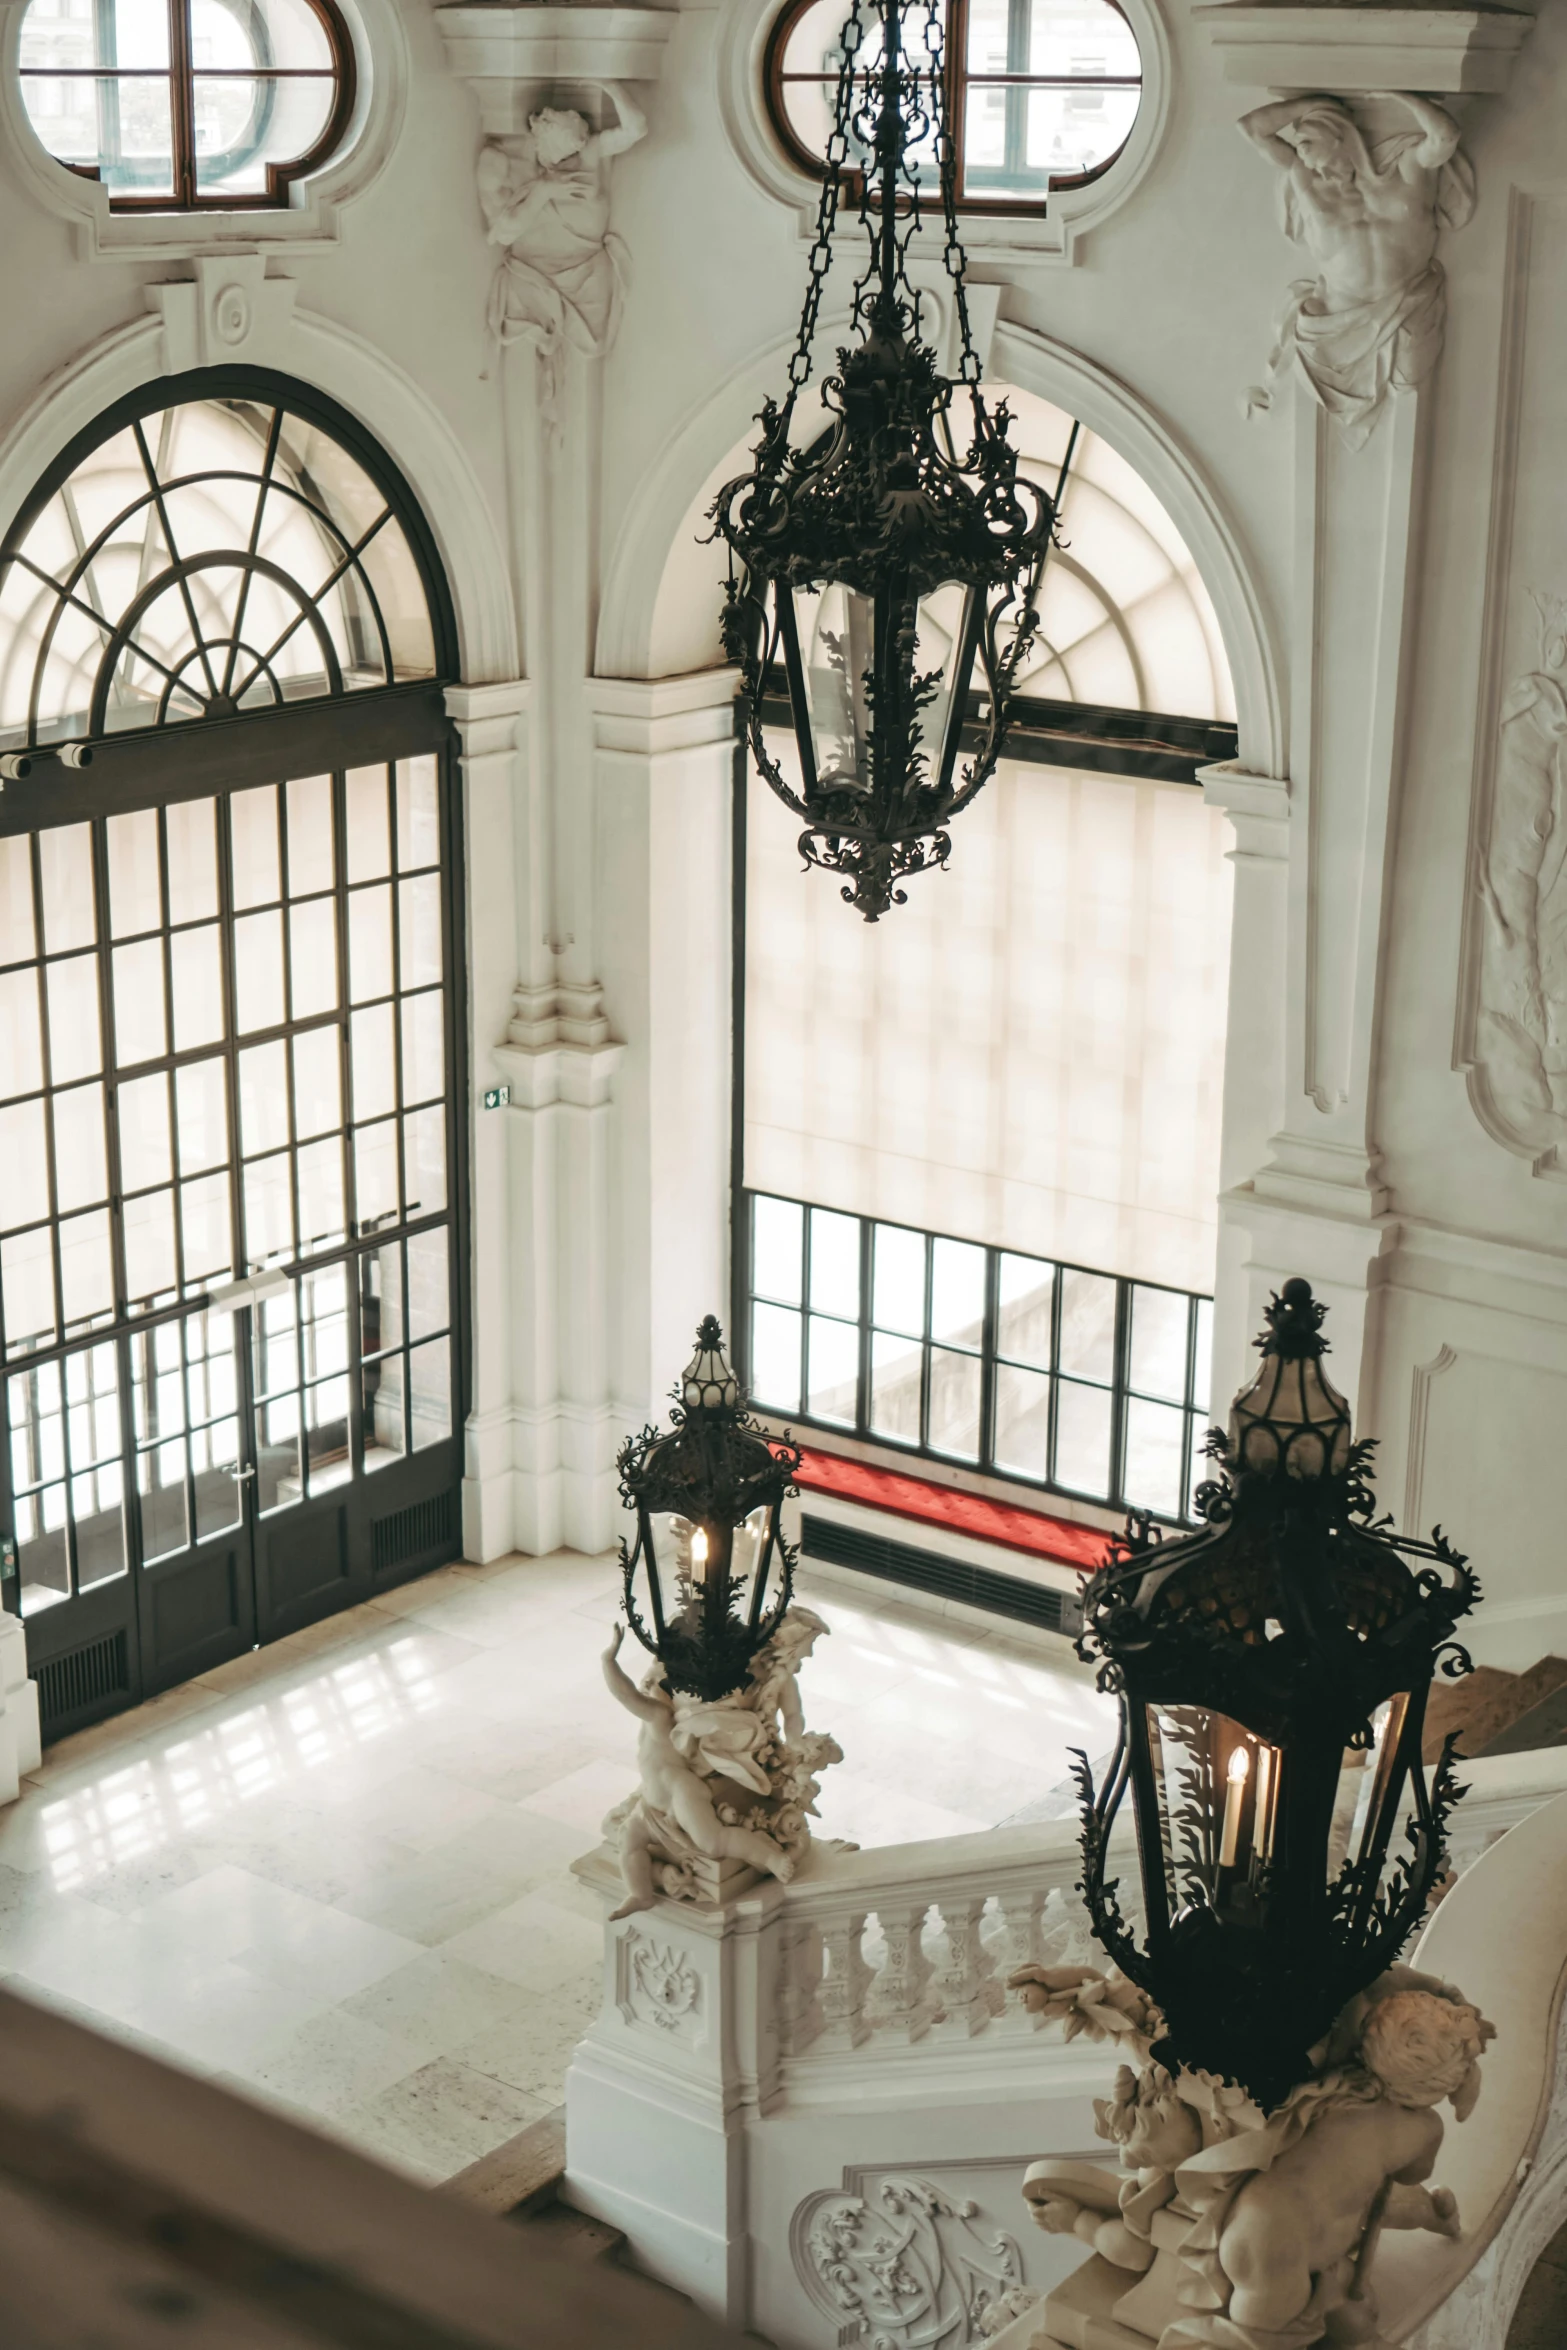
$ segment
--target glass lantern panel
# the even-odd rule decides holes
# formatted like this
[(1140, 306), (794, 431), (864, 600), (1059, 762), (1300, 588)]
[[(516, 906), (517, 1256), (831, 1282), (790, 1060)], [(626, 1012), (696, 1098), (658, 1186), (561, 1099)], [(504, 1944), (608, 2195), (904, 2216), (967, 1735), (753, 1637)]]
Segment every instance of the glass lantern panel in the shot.
[(1400, 1692), (1377, 1708), (1372, 1718), (1373, 1743), (1369, 1751), (1347, 1751), (1343, 1759), (1327, 1853), (1327, 1879), (1331, 1885), (1348, 1863), (1381, 1865), (1406, 1855), (1404, 1828), (1414, 1814), (1413, 1795), (1408, 1772), (1401, 1767), (1400, 1750), (1409, 1704), (1408, 1694)]
[[(871, 695), (867, 689), (875, 671), (875, 600), (833, 581), (822, 588), (794, 591), (793, 603), (819, 787), (871, 789)], [(930, 679), (935, 690), (919, 712), (916, 736), (926, 756), (925, 781), (939, 782), (942, 750), (953, 694), (968, 681), (958, 679), (966, 597), (963, 587), (949, 582), (922, 599), (918, 608), (913, 667), (915, 679)], [(962, 443), (963, 417), (953, 419), (954, 436)]]
[(649, 1521), (665, 1623), (694, 1618), (704, 1610), (709, 1585), (727, 1570), (737, 1586), (730, 1599), (731, 1610), (743, 1620), (749, 1615), (758, 1572), (766, 1574), (767, 1586), (762, 1595), (762, 1611), (776, 1595), (779, 1560), (776, 1542), (770, 1542), (772, 1512), (760, 1506), (737, 1526), (715, 1519), (699, 1520), (668, 1512), (651, 1513)]
[(1256, 1909), (1262, 1873), (1270, 1855), (1276, 1823), (1279, 1753), (1230, 1718), (1206, 1708), (1151, 1704), (1144, 1709), (1170, 1920), (1199, 1905), (1239, 1918)]

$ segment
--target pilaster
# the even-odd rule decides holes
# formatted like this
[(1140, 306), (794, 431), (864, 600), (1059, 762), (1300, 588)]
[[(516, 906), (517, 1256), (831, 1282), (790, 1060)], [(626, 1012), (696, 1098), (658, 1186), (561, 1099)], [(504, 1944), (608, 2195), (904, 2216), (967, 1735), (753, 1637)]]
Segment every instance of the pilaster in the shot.
[(624, 1048), (611, 1040), (594, 991), (577, 991), (576, 1027), (589, 1033), (586, 1041), (570, 1041), (526, 989), (518, 989), (506, 1038), (490, 1055), (511, 1090), (506, 1121), (514, 1272), (510, 1304), (513, 1332), (513, 1544), (536, 1555), (562, 1546), (593, 1553), (611, 1546), (615, 1516), (613, 1460), (620, 1422), (613, 1403), (607, 1246), (611, 1214), (611, 1085)]
[(599, 820), (597, 858), (599, 900), (617, 912), (602, 944), (605, 985), (628, 1049), (617, 1130), (619, 1220), (615, 1246), (621, 1390), (635, 1414), (652, 1410), (689, 1350), (690, 1331), (703, 1312), (722, 1312), (727, 1295), (731, 1067), (731, 837), (734, 672), (724, 670), (660, 680), (593, 679), (589, 688)]
[(1307, 1272), (1333, 1309), (1335, 1376), (1352, 1401), (1370, 1401), (1372, 1299), (1397, 1230), (1380, 1172), (1375, 1127), (1377, 1021), (1385, 955), (1389, 866), (1404, 748), (1408, 651), (1415, 622), (1420, 467), (1424, 438), (1420, 389), (1395, 395), (1368, 438), (1358, 447), (1298, 381), (1288, 395), (1295, 491), (1295, 579), (1289, 792), (1291, 821), (1284, 928), (1283, 1082), (1279, 1121), (1254, 1172), (1225, 1189), (1225, 1222), (1250, 1236), (1243, 1333), (1228, 1308), (1225, 1356), (1254, 1329), (1269, 1290), (1293, 1272)]
[(529, 853), (529, 813), (534, 800), (531, 724), (534, 688), (528, 680), (447, 689), (447, 709), (456, 731), (464, 817), (470, 1092), (469, 1105), (471, 1260), (485, 1271), (471, 1286), (472, 1398), (465, 1439), (464, 1554), (480, 1560), (502, 1555), (513, 1545), (511, 1422), (515, 1347), (511, 1186), (503, 1124), (477, 1106), (491, 1083), (490, 1048), (505, 1029), (515, 977), (519, 912), (537, 885), (536, 861)]
[[(566, 2197), (573, 2206), (624, 2230), (634, 2245), (637, 2265), (733, 2326), (748, 2323), (751, 2261), (746, 2190), (747, 2127), (777, 2096), (778, 1910), (783, 1888), (767, 1883), (713, 1910), (661, 1899), (652, 1909), (606, 1925), (602, 2011), (575, 2052), (567, 2079)], [(593, 1854), (575, 1870), (610, 1902), (622, 1893), (614, 1870)]]
[[(596, 603), (602, 361), (614, 342), (627, 280), (627, 249), (612, 227), (614, 160), (647, 132), (630, 87), (658, 78), (673, 17), (656, 9), (507, 4), (436, 9), (450, 69), (476, 97), (475, 211), (495, 260), (488, 307), (491, 375), (505, 433), (509, 557), (530, 682), (503, 742), (505, 710), (473, 694), (454, 696), (469, 776), (472, 935), (501, 936), (501, 904), (509, 898), (508, 955), (474, 953), (474, 1094), (504, 1093), (500, 1116), (474, 1116), (476, 1405), (469, 1424), (468, 1554), (607, 1548), (615, 1526), (613, 1456), (626, 1419), (618, 1394), (614, 1292), (617, 1163), (610, 1096), (624, 1047), (611, 1037), (600, 956), (593, 727), (584, 691)], [(569, 220), (575, 242), (564, 260), (556, 218)]]

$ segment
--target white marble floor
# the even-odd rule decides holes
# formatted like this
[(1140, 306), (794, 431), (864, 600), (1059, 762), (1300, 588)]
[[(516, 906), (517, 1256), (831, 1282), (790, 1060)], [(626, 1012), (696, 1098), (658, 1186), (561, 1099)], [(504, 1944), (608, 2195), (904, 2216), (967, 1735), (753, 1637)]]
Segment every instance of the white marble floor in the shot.
[[(50, 1750), (19, 1803), (0, 1813), (0, 1975), (10, 1987), (308, 2120), (431, 2182), (449, 2177), (561, 2101), (566, 2063), (597, 1999), (600, 1908), (568, 1872), (632, 1782), (633, 1725), (605, 1692), (597, 1663), (618, 1599), (613, 1561), (560, 1554), (448, 1569), (224, 1667)], [(801, 1592), (833, 1625), (804, 1673), (808, 1721), (837, 1735), (848, 1757), (823, 1786), (822, 1830), (872, 1845), (990, 1826), (1062, 1779), (1066, 1745), (1106, 1746), (1105, 1703), (1063, 1650), (1060, 1670), (1003, 1637), (945, 1631), (902, 1607), (804, 1579)]]

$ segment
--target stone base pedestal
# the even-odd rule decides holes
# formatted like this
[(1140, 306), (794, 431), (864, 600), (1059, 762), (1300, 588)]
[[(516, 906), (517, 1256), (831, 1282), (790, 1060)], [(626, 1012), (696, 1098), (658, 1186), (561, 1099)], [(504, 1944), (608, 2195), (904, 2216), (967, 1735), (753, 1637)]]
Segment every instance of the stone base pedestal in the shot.
[[(695, 1895), (681, 1898), (678, 1907), (700, 1913), (718, 1910), (764, 1881), (762, 1873), (737, 1860), (712, 1860), (701, 1856), (678, 1864), (689, 1869), (697, 1888)], [(618, 1852), (608, 1840), (571, 1864), (571, 1872), (614, 1907), (624, 1895)]]
[(1120, 2322), (1113, 2312), (1139, 2281), (1095, 2255), (1046, 2297), (1030, 2350), (1150, 2350), (1155, 2337)]

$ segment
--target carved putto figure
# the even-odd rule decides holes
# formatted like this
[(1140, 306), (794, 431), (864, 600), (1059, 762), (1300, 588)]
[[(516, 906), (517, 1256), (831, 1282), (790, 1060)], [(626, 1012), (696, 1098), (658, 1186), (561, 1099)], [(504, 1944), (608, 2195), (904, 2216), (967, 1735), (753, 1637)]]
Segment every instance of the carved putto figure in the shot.
[(530, 117), (526, 133), (484, 145), (477, 164), (478, 192), (490, 243), (505, 248), (491, 290), (487, 322), (500, 343), (531, 340), (539, 350), (547, 409), (553, 414), (558, 402), (564, 346), (598, 357), (610, 348), (618, 326), (626, 273), (624, 245), (610, 230), (610, 161), (645, 136), (646, 119), (619, 84), (605, 84), (617, 120), (597, 131), (575, 110), (547, 107)]
[(1479, 885), (1485, 913), (1475, 1049), (1495, 1110), (1522, 1148), (1544, 1151), (1567, 1143), (1567, 788), (1562, 753), (1567, 734), (1567, 599), (1538, 594), (1539, 662), (1511, 682), (1503, 700), (1489, 836), (1480, 862)]
[(1120, 2173), (1075, 2160), (1046, 2160), (1030, 2166), (1023, 2188), (1038, 2224), (1052, 2234), (1074, 2234), (1126, 2281), (1113, 2309), (1116, 2323), (1168, 2350), (1302, 2350), (1317, 2342), (1375, 2350), (1380, 2340), (1371, 2274), (1380, 2234), (1389, 2227), (1458, 2236), (1460, 2220), (1452, 2193), (1427, 2187), (1444, 2135), (1435, 2108), (1446, 2099), (1462, 2122), (1480, 2094), (1479, 2059), (1494, 2030), (1452, 1985), (1397, 1966), (1348, 2005), (1317, 2053), (1317, 2070), (1268, 2116), (1234, 2085), (1186, 2069), (1173, 2075), (1149, 2056), (1163, 2022), (1142, 1993), (1114, 1972), (1035, 1965), (1010, 1978), (1034, 2011), (1137, 2053), (1142, 2067), (1121, 2066), (1111, 2098), (1095, 2102), (1097, 2133), (1120, 2148)]
[(1245, 116), (1240, 128), (1282, 173), (1283, 222), (1288, 237), (1307, 248), (1319, 274), (1292, 283), (1268, 362), (1268, 383), (1248, 393), (1247, 410), (1269, 407), (1271, 383), (1293, 362), (1356, 448), (1366, 442), (1390, 394), (1423, 382), (1440, 355), (1445, 319), (1445, 275), (1435, 255), (1441, 229), (1462, 227), (1474, 210), (1473, 168), (1460, 149), (1458, 127), (1444, 109), (1423, 98), (1403, 93), (1375, 93), (1368, 106), (1401, 109), (1411, 124), (1371, 140), (1343, 98), (1304, 94), (1271, 102)]
[(756, 1657), (750, 1679), (731, 1695), (710, 1703), (668, 1688), (657, 1665), (636, 1686), (617, 1661), (625, 1627), (617, 1624), (602, 1663), (610, 1693), (641, 1722), (637, 1750), (641, 1789), (607, 1817), (603, 1832), (617, 1844), (626, 1897), (614, 1918), (652, 1907), (658, 1897), (695, 1899), (712, 1890), (713, 1865), (733, 1861), (789, 1882), (811, 1841), (810, 1825), (822, 1770), (843, 1758), (833, 1738), (805, 1730), (797, 1673), (827, 1626), (810, 1608), (794, 1606)]

